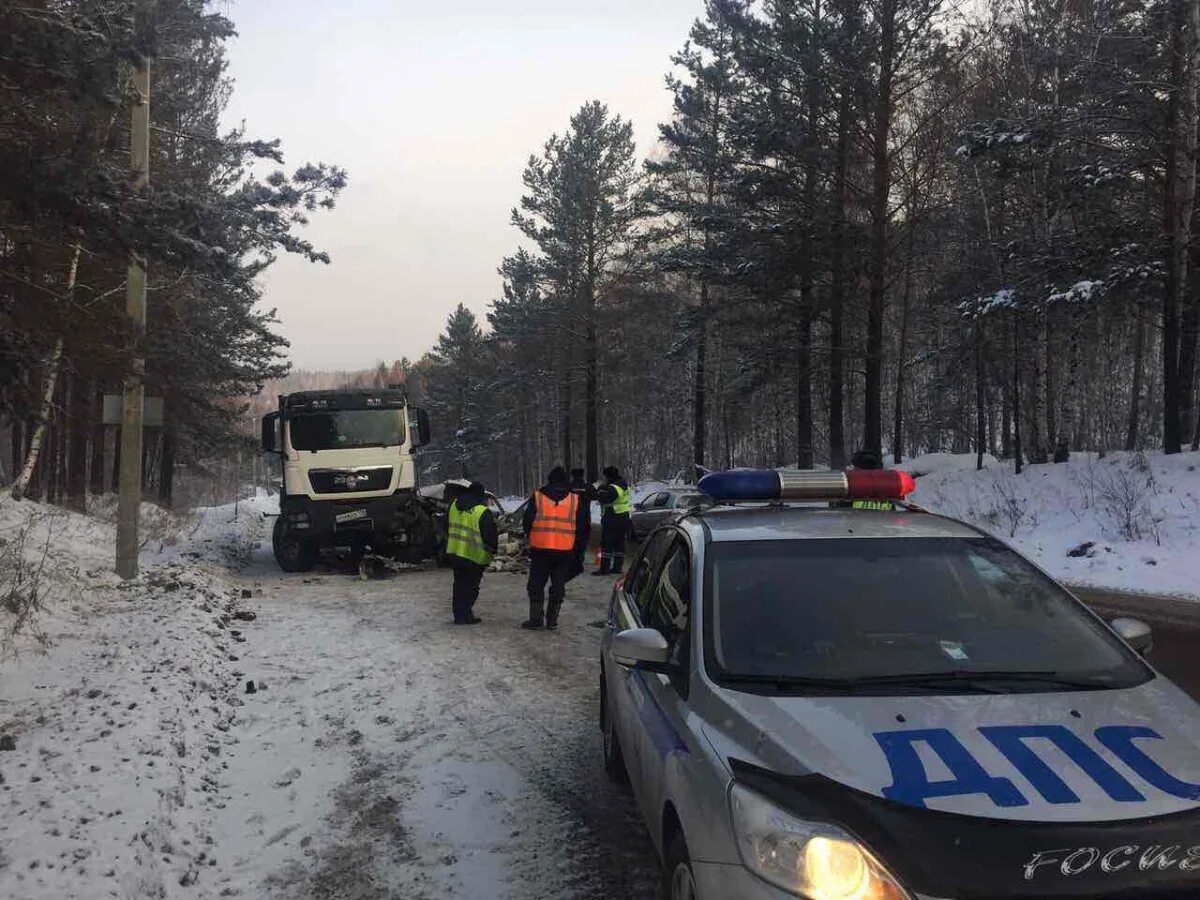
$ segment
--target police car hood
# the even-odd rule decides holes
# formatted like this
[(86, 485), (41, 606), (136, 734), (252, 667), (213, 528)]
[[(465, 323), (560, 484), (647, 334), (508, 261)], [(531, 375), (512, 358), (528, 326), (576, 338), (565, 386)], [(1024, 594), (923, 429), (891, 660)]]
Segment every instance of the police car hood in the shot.
[(731, 715), (719, 710), (708, 722), (740, 722), (738, 728), (705, 728), (711, 743), (725, 759), (739, 759), (788, 776), (816, 776), (896, 804), (982, 818), (1031, 822), (1105, 822), (1167, 815), (1200, 808), (1200, 709), (1188, 696), (1160, 676), (1132, 689), (958, 696), (784, 697), (718, 690), (718, 701)]

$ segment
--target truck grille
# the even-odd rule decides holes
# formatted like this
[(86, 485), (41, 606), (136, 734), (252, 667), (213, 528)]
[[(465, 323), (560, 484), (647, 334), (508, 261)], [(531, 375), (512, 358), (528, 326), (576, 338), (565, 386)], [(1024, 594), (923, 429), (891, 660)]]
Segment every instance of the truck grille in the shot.
[(392, 466), (362, 469), (319, 469), (309, 471), (309, 478), (313, 491), (318, 494), (331, 494), (358, 493), (387, 490), (390, 485), (393, 471)]

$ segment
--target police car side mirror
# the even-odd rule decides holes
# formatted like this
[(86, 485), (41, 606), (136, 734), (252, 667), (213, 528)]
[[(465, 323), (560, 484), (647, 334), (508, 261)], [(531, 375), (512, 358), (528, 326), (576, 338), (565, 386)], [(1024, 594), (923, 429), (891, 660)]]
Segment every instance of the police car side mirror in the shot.
[(1152, 631), (1149, 625), (1140, 620), (1122, 617), (1113, 619), (1110, 624), (1114, 631), (1136, 651), (1140, 654), (1145, 655), (1151, 651), (1153, 644)]
[(611, 651), (614, 661), (623, 667), (652, 671), (665, 672), (668, 666), (669, 645), (663, 635), (658, 630), (647, 628), (632, 628), (620, 632), (614, 636)]

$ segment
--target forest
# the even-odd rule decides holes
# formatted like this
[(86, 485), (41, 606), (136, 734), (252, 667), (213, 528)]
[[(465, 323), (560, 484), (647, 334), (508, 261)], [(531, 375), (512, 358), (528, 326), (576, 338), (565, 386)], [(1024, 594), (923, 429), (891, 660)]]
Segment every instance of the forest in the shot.
[[(289, 367), (274, 311), (260, 308), (260, 276), (281, 253), (294, 253), (322, 265), (329, 258), (299, 235), (309, 215), (332, 207), (347, 178), (337, 166), (307, 163), (285, 172), (280, 142), (222, 130), (220, 119), (233, 87), (226, 71), (226, 49), (234, 24), (207, 0), (1, 0), (0, 5), (0, 448), (0, 482), (13, 482), (13, 492), (83, 509), (88, 496), (114, 491), (119, 458), (116, 429), (104, 426), (102, 397), (118, 393), (136, 368), (148, 397), (162, 400), (162, 427), (147, 428), (142, 471), (144, 496), (170, 506), (179, 470), (189, 468), (201, 482), (244, 441), (248, 396)], [(139, 177), (131, 162), (130, 112), (143, 99), (150, 99), (149, 180)], [(143, 329), (126, 314), (126, 287), (133, 259), (147, 272), (148, 318)], [(142, 97), (135, 77), (149, 70), (150, 98)]]
[(485, 477), (504, 491), (528, 489), (554, 462), (623, 466), (638, 478), (741, 465), (841, 467), (861, 447), (895, 459), (932, 450), (987, 454), (1023, 464), (1065, 460), (1073, 450), (1196, 449), (1200, 436), (1196, 385), (1200, 282), (1200, 240), (1196, 238), (1197, 86), (1200, 69), (1200, 6), (1190, 0), (995, 0), (967, 6), (938, 0), (708, 0), (678, 53), (664, 65), (674, 110), (642, 162), (628, 121), (599, 102), (589, 102), (529, 160), (512, 214), (515, 251), (498, 264), (504, 287), (482, 323), (464, 306), (453, 312), (436, 347), (408, 373), (417, 393), (426, 397), (441, 437), (434, 470)]
[[(500, 288), (483, 321), (461, 304), (428, 354), (345, 377), (345, 382), (402, 383), (432, 413), (436, 441), (425, 457), (429, 477), (478, 476), (499, 492), (526, 491), (556, 462), (597, 470), (614, 463), (638, 479), (741, 465), (840, 467), (862, 447), (896, 460), (932, 450), (989, 454), (1022, 465), (1066, 459), (1072, 451), (1157, 448), (1173, 453), (1200, 445), (1196, 350), (1200, 331), (1200, 225), (1196, 208), (1200, 3), (1182, 0), (696, 0), (696, 22), (663, 69), (673, 108), (653, 147), (635, 147), (631, 122), (599, 100), (587, 102), (530, 156), (511, 213), (513, 253), (496, 262)], [(247, 446), (254, 418), (289, 373), (276, 313), (261, 304), (260, 276), (282, 252), (328, 262), (300, 233), (309, 216), (332, 207), (347, 178), (336, 165), (307, 164), (284, 171), (280, 143), (220, 129), (230, 90), (224, 49), (234, 30), (221, 5), (198, 0), (29, 0), (0, 3), (0, 447), (0, 481), (72, 506), (112, 488), (116, 444), (100, 408), (144, 360), (146, 394), (163, 399), (164, 425), (147, 433), (144, 478), (148, 494), (169, 505), (179, 468), (205, 473), (213, 459)], [(131, 172), (129, 126), (138, 68), (153, 65), (150, 182)], [(148, 268), (149, 318), (144, 336), (124, 311), (130, 259)]]

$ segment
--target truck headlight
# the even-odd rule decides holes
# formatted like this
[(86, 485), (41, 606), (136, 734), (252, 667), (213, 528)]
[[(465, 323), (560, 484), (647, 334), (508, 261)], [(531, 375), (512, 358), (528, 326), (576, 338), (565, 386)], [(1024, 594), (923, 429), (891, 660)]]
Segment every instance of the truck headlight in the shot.
[(732, 825), (743, 863), (761, 878), (793, 894), (814, 900), (910, 900), (909, 895), (871, 853), (847, 833), (833, 825), (802, 820), (781, 809), (755, 792), (735, 783), (730, 792), (730, 806)]

